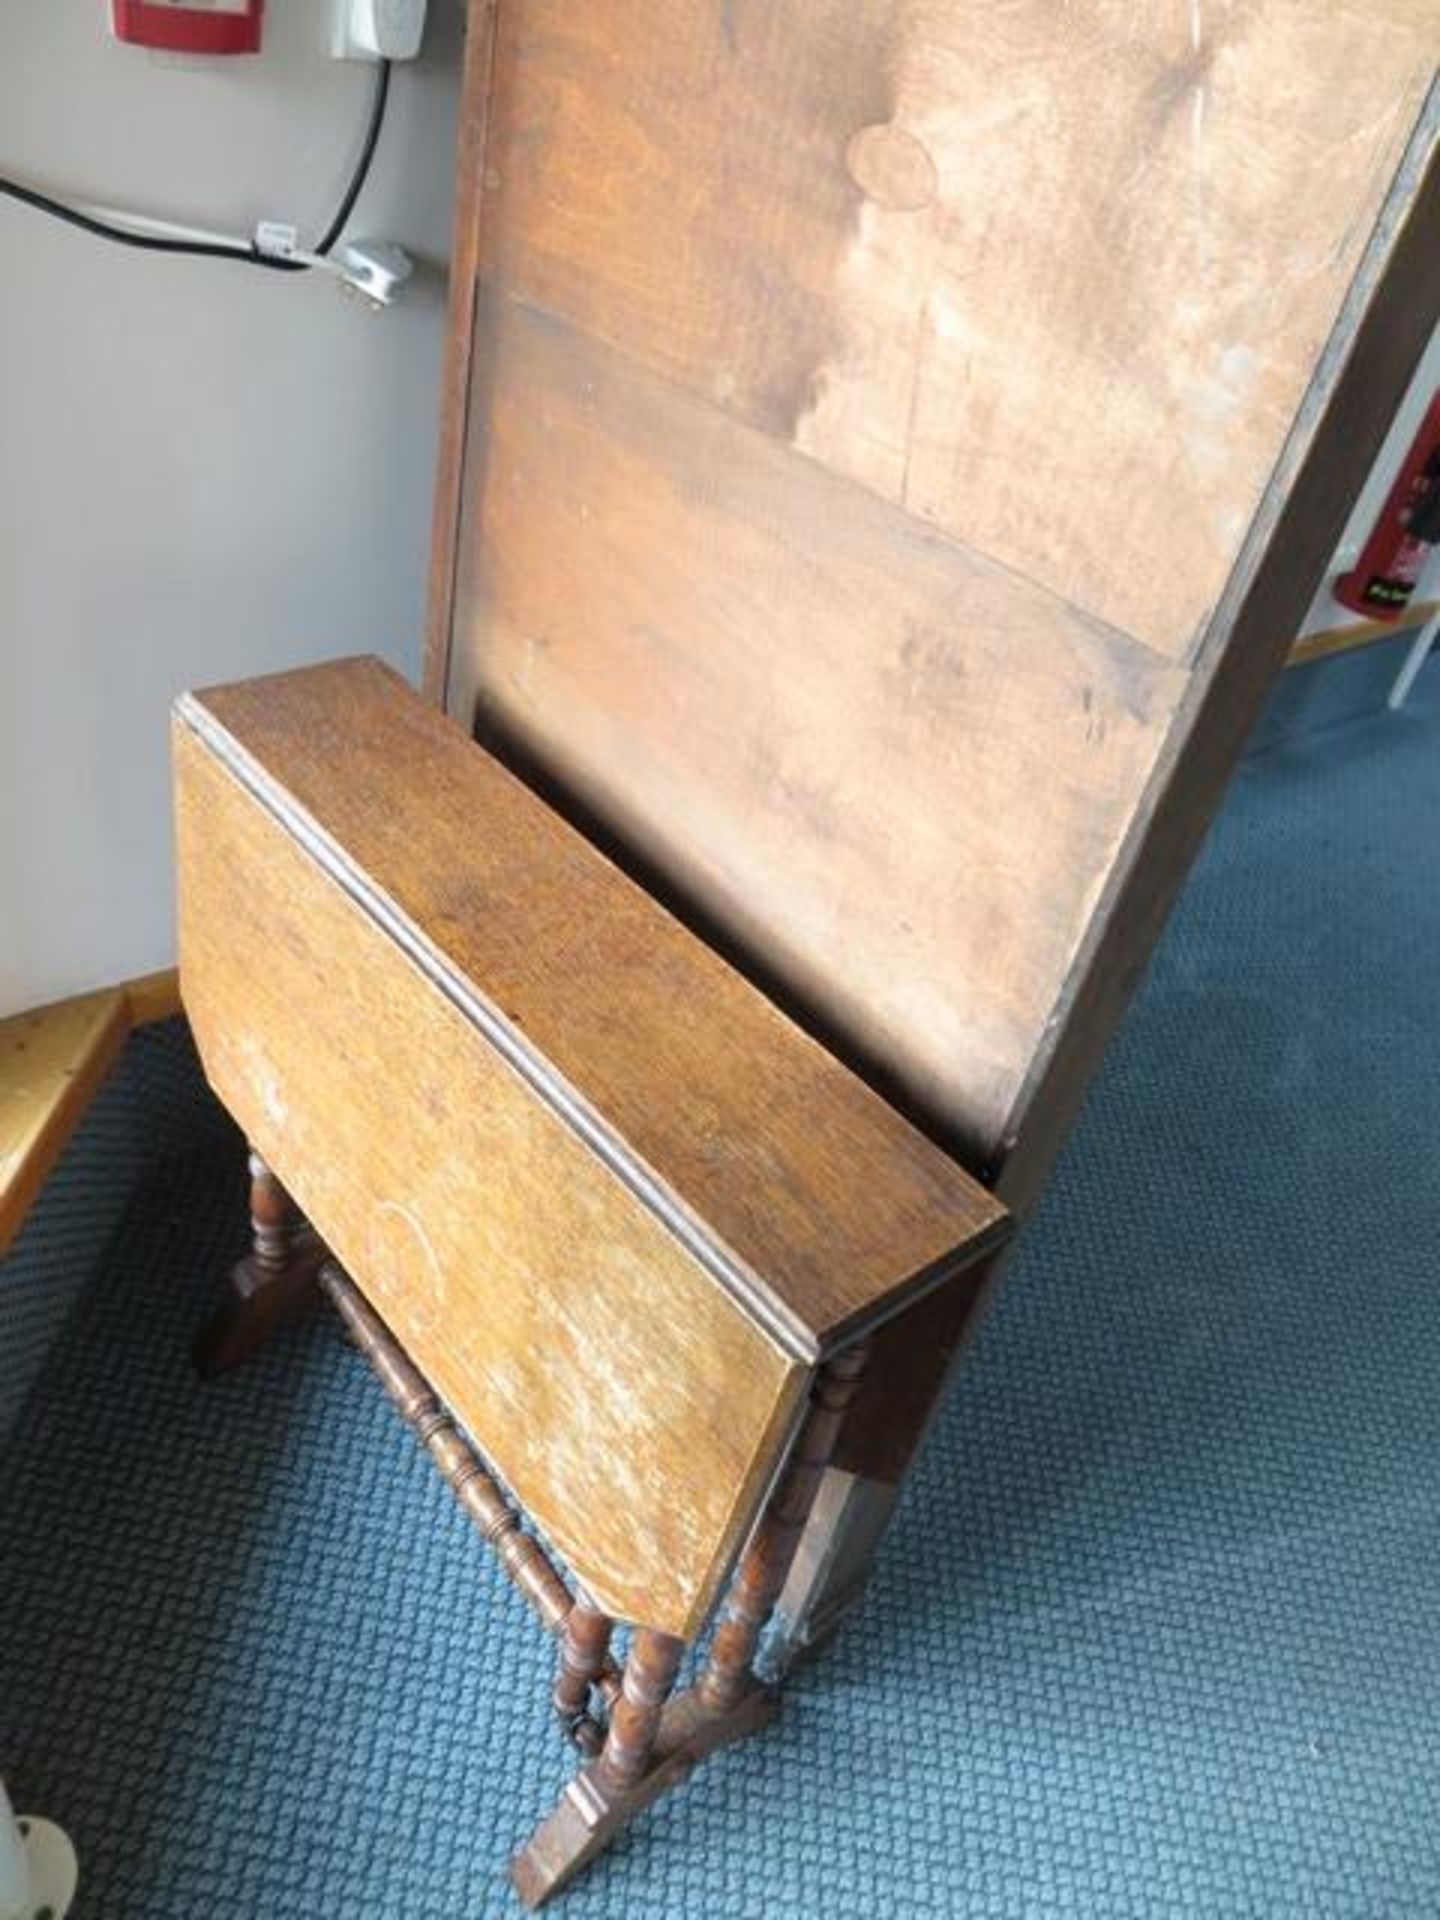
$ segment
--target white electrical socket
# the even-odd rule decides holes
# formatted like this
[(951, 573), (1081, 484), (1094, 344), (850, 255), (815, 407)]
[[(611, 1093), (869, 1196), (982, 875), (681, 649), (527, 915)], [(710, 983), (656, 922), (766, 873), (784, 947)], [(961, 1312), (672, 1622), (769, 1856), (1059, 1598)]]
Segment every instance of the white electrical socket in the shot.
[(332, 51), (335, 58), (369, 60), (387, 59), (404, 61), (414, 58), (419, 52), (425, 20), (426, 0), (336, 0)]

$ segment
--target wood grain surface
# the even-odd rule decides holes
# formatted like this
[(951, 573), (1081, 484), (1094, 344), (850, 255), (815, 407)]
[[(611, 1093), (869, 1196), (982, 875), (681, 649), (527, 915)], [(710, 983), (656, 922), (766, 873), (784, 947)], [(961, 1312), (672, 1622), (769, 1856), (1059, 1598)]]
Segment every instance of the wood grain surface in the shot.
[(685, 878), (687, 895), (776, 969), (807, 1004), (822, 1006), (873, 1066), (962, 1123), (962, 1144), (981, 1158), (1012, 1104), (1017, 1063), (1029, 1055), (1115, 855), (1184, 683), (1182, 670), (796, 454), (511, 300), (484, 300), (477, 329), (471, 536), (458, 569), (456, 707), (483, 700), (487, 720), (547, 766), (563, 762), (568, 786), (621, 835)]
[(1327, 0), (1087, 0), (1085, 5), (983, 0), (681, 0), (658, 25), (645, 0), (504, 0), (499, 10), (480, 273), (869, 487), (1171, 657), (1187, 654), (1218, 597), (1416, 117), (1440, 41), (1432, 0), (1340, 9)]
[(1354, 619), (1332, 627), (1308, 631), (1300, 635), (1289, 648), (1286, 661), (1287, 667), (1295, 667), (1374, 643), (1414, 634), (1440, 610), (1440, 604), (1432, 600), (1411, 601), (1399, 620)]
[(1004, 1236), (1004, 1212), (991, 1196), (494, 761), (377, 660), (356, 660), (249, 681), (199, 695), (198, 707), (412, 928), (427, 953), (488, 1001), (492, 1018), (524, 1043), (568, 1109), (581, 1105), (611, 1130), (640, 1183), (661, 1187), (675, 1210), (748, 1279), (755, 1303), (802, 1357), (813, 1358), (891, 1314), (908, 1297), (969, 1265)]
[[(463, 455), (442, 504), (456, 530), (430, 678), (462, 721), (532, 765), (856, 1064), (947, 1144), (997, 1171), (1024, 1135), (1075, 1005), (1122, 1000), (1088, 983), (1101, 947), (1129, 982), (1142, 956), (1101, 938), (1112, 901), (1147, 875), (1146, 826), (1205, 711), (1212, 675), (1362, 311), (1346, 295), (1375, 280), (1372, 238), (1433, 76), (1440, 26), (1434, 0), (1339, 8), (1323, 0), (1094, 0), (1083, 6), (980, 0), (677, 0), (660, 25), (642, 0), (498, 0), (492, 61), (465, 114), (486, 136), (460, 209), (468, 414)], [(1293, 571), (1297, 619), (1316, 579)], [(1242, 733), (1264, 690), (1247, 675)]]
[[(1022, 1217), (1040, 1192), (1106, 1042), (1137, 980), (1200, 843), (1293, 633), (1348, 519), (1356, 491), (1378, 454), (1440, 312), (1440, 148), (1433, 100), (1347, 298), (1347, 313), (1314, 381), (1230, 590), (1233, 605), (1218, 612), (1148, 805), (1137, 814), (1112, 887), (1086, 936), (1086, 947), (1056, 1010), (1052, 1043), (1038, 1053), (1018, 1104), (1015, 1136), (1006, 1142), (997, 1188)], [(939, 1401), (971, 1315), (957, 1289), (918, 1308), (903, 1334), (882, 1329), (841, 1454), (847, 1468), (890, 1481), (899, 1480)], [(893, 1486), (874, 1490), (881, 1506), (894, 1498)], [(873, 1517), (862, 1519), (852, 1518), (875, 1539)], [(970, 1277), (977, 1292), (986, 1278), (978, 1269)]]
[(606, 1612), (686, 1636), (697, 1630), (753, 1518), (809, 1371), (738, 1308), (677, 1241), (531, 1092), (468, 1020), (182, 722), (175, 730), (182, 987), (209, 1081), (415, 1361)]
[[(456, 213), (467, 330), (450, 348), (472, 382), (429, 685), (461, 720), (509, 754), (928, 1131), (972, 1159), (1019, 1214), (1032, 1206), (1319, 580), (1440, 309), (1435, 0), (1137, 0), (804, 0), (678, 0), (661, 25), (641, 0), (500, 0), (492, 71), (464, 117), (486, 123), (485, 156)], [(796, 1609), (831, 1621), (859, 1586), (900, 1479), (940, 1397), (989, 1267), (881, 1328), (839, 1459), (856, 1476), (806, 1549), (819, 1572)]]
[(44, 1183), (121, 1050), (131, 1025), (124, 988), (111, 988), (8, 1017), (0, 1023), (0, 1257), (15, 1239)]

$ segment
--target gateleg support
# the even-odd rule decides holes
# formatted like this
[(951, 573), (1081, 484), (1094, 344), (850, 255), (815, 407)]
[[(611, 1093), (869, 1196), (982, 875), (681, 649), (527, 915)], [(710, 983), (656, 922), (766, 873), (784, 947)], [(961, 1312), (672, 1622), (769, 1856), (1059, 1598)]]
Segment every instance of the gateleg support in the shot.
[(760, 1731), (774, 1719), (779, 1705), (777, 1693), (757, 1684), (731, 1709), (721, 1715), (705, 1708), (692, 1688), (671, 1700), (664, 1710), (650, 1766), (633, 1787), (617, 1789), (607, 1782), (599, 1760), (588, 1765), (568, 1784), (559, 1801), (511, 1863), (511, 1881), (525, 1905), (534, 1910), (561, 1891), (610, 1846), (630, 1822), (669, 1790), (683, 1782), (708, 1754)]
[(194, 1365), (205, 1378), (214, 1378), (247, 1362), (280, 1327), (299, 1318), (316, 1300), (318, 1275), (327, 1251), (262, 1157), (252, 1150), (249, 1163), (252, 1248), (230, 1272), (227, 1295), (203, 1324), (193, 1346)]
[[(834, 1357), (817, 1373), (808, 1412), (759, 1526), (740, 1562), (696, 1684), (677, 1697), (668, 1697), (684, 1650), (681, 1641), (643, 1628), (636, 1631), (602, 1751), (578, 1774), (511, 1864), (511, 1880), (526, 1905), (539, 1908), (584, 1870), (640, 1812), (690, 1773), (709, 1753), (758, 1731), (775, 1717), (779, 1694), (756, 1675), (756, 1658), (764, 1630), (792, 1565), (797, 1546), (868, 1355), (860, 1344)], [(602, 1656), (609, 1625), (598, 1616), (576, 1618), (577, 1642), (563, 1660), (557, 1705), (567, 1712), (577, 1708), (590, 1665)]]

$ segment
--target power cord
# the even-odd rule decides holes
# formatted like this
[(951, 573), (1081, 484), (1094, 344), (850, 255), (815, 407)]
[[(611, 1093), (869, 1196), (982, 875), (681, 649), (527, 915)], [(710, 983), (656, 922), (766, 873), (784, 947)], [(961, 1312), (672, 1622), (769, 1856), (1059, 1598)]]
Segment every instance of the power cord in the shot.
[[(368, 178), (384, 121), (389, 93), (391, 62), (383, 58), (378, 64), (370, 114), (362, 150), (336, 212), (312, 253), (299, 257), (263, 248), (258, 242), (218, 238), (182, 237), (162, 231), (146, 231), (127, 225), (124, 213), (112, 218), (46, 194), (0, 174), (0, 195), (105, 240), (145, 251), (230, 260), (271, 271), (304, 273), (329, 256), (344, 230)], [(163, 229), (167, 223), (146, 221), (145, 225)]]
[(324, 235), (313, 251), (321, 257), (328, 256), (343, 232), (368, 177), (384, 121), (388, 99), (392, 62), (387, 58), (382, 58), (378, 65), (371, 112), (363, 147), (349, 185)]

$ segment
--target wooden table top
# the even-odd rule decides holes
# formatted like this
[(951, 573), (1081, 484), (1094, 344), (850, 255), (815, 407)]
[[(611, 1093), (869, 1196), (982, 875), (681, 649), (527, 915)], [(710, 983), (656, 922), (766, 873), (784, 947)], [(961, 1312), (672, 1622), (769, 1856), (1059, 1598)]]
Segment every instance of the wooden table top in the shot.
[(282, 813), (325, 844), (331, 865), (357, 877), (386, 919), (492, 1030), (547, 1097), (623, 1168), (626, 1181), (695, 1233), (797, 1354), (813, 1357), (851, 1338), (990, 1250), (1005, 1235), (1005, 1211), (983, 1186), (909, 1124), (501, 766), (378, 660), (360, 658), (207, 691), (187, 703), (185, 717), (222, 740), (221, 756), (254, 777)]
[(491, 758), (377, 661), (355, 660), (182, 698), (175, 739), (182, 993), (211, 1084), (395, 1336), (598, 1602), (614, 1616), (689, 1637), (702, 1625), (780, 1463), (818, 1361), (955, 1280), (1003, 1238), (1008, 1216), (996, 1200)]

